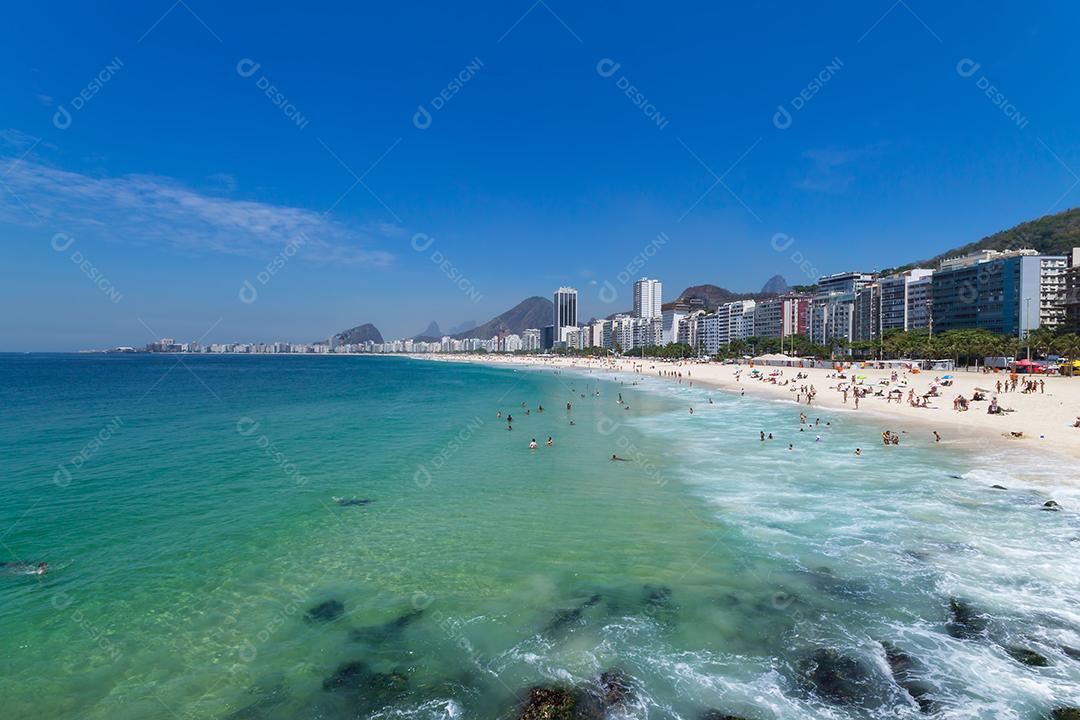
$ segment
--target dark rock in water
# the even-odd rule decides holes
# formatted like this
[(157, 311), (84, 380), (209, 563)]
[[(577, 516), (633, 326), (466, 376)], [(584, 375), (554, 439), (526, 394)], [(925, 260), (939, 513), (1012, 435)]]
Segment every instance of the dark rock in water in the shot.
[(334, 502), (339, 506), (361, 506), (369, 504), (373, 501), (365, 498), (334, 498)]
[(838, 649), (824, 648), (816, 651), (810, 656), (799, 663), (800, 677), (802, 684), (827, 701), (838, 704), (864, 704), (875, 696), (874, 679), (871, 673), (860, 660), (843, 654)]
[(578, 694), (574, 714), (575, 720), (586, 720), (601, 719), (607, 716), (610, 711), (624, 707), (625, 703), (632, 697), (633, 687), (631, 678), (620, 669), (614, 668), (605, 671)]
[(1007, 488), (1006, 487), (999, 484), (995, 484), (990, 487), (993, 489), (1003, 490), (1007, 490)]
[(1010, 657), (1023, 664), (1034, 667), (1048, 667), (1050, 663), (1046, 657), (1030, 649), (1019, 646), (1008, 646), (1006, 650)]
[(920, 562), (928, 562), (932, 558), (930, 554), (922, 551), (914, 550), (905, 550), (904, 555)]
[(329, 622), (335, 620), (344, 613), (344, 606), (342, 602), (333, 599), (322, 603), (312, 608), (307, 611), (307, 619), (320, 622)]
[(577, 696), (570, 690), (558, 687), (546, 687), (538, 686), (530, 689), (519, 717), (520, 720), (574, 720), (577, 703)]
[(323, 690), (330, 692), (346, 693), (351, 697), (355, 696), (361, 716), (366, 716), (382, 708), (402, 700), (409, 692), (409, 679), (403, 672), (397, 671), (389, 673), (374, 673), (367, 664), (361, 661), (355, 661), (341, 665), (334, 674), (323, 682)]
[(279, 682), (265, 689), (254, 688), (250, 692), (258, 696), (255, 701), (225, 716), (224, 720), (260, 720), (287, 700), (288, 694), (284, 684)]
[(367, 664), (361, 661), (354, 661), (340, 666), (331, 677), (323, 681), (323, 689), (327, 691), (340, 690), (359, 690), (372, 674)]
[(573, 608), (560, 610), (556, 611), (542, 632), (546, 635), (558, 632), (572, 625), (580, 624), (586, 610), (600, 603), (602, 599), (601, 594), (594, 594), (579, 605)]
[(988, 625), (987, 617), (977, 611), (969, 604), (953, 597), (950, 601), (950, 618), (946, 623), (946, 631), (953, 637), (959, 639), (973, 639), (986, 633)]
[(700, 720), (746, 720), (740, 716), (729, 715), (716, 710), (708, 710), (700, 716)]
[(669, 607), (671, 603), (672, 590), (668, 587), (663, 586), (659, 587), (647, 586), (644, 586), (645, 600), (646, 604), (653, 607)]
[(886, 659), (895, 682), (910, 695), (923, 713), (931, 713), (937, 711), (937, 705), (929, 696), (932, 688), (927, 684), (915, 679), (913, 675), (916, 665), (914, 659), (889, 642), (883, 640), (881, 644), (885, 652)]
[(614, 668), (603, 672), (599, 678), (599, 685), (602, 692), (602, 700), (605, 707), (614, 707), (623, 705), (630, 697), (632, 693), (632, 682), (630, 677), (620, 669)]
[(1042, 506), (1044, 510), (1055, 511), (1060, 510), (1060, 505), (1056, 501), (1050, 500), (1046, 502)]
[(350, 634), (350, 639), (357, 642), (364, 642), (377, 643), (384, 642), (400, 634), (408, 626), (421, 617), (425, 612), (421, 609), (414, 609), (386, 623), (352, 630)]
[(1076, 661), (1080, 661), (1080, 649), (1075, 648), (1067, 646), (1063, 646), (1062, 651), (1066, 656)]
[(1080, 720), (1080, 708), (1058, 708), (1052, 711), (1051, 716), (1051, 720)]

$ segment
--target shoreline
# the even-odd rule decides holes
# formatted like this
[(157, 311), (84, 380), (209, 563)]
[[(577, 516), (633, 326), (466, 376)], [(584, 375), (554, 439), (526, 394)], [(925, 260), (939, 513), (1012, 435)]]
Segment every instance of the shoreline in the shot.
[[(838, 386), (847, 381), (833, 376), (834, 370), (741, 365), (623, 358), (616, 360), (573, 357), (483, 356), (444, 354), (410, 354), (405, 357), (421, 360), (481, 364), (489, 366), (536, 369), (560, 369), (628, 375), (678, 382), (678, 376), (658, 373), (682, 373), (682, 381), (725, 392), (792, 404), (812, 418), (814, 409), (848, 413), (882, 425), (881, 429), (907, 432), (913, 439), (922, 434), (933, 444), (933, 430), (943, 436), (940, 445), (973, 451), (1016, 450), (1051, 453), (1072, 460), (1080, 459), (1080, 428), (1070, 427), (1080, 412), (1080, 378), (1021, 376), (1017, 392), (996, 393), (996, 383), (1009, 377), (1007, 373), (984, 373), (961, 370), (938, 373), (897, 371), (897, 382), (884, 385), (878, 383), (891, 380), (892, 371), (855, 367), (852, 372), (874, 391), (902, 388), (900, 403), (872, 394), (862, 398), (856, 410), (850, 393), (846, 403)], [(919, 398), (943, 375), (952, 375), (952, 386), (937, 386), (941, 396), (929, 399), (929, 407), (913, 407), (908, 404), (908, 391), (913, 389)], [(971, 402), (965, 413), (952, 410), (953, 399), (961, 394), (970, 400), (977, 387), (986, 389), (987, 402)], [(1024, 379), (1045, 380), (1045, 392), (1020, 393)], [(985, 411), (994, 396), (1003, 408), (1013, 408), (1014, 412), (992, 416)], [(797, 389), (804, 385), (816, 388), (816, 397), (810, 405)], [(786, 385), (750, 378), (751, 369), (758, 369), (765, 378), (776, 371), (775, 380)], [(881, 442), (880, 437), (871, 436), (866, 443)], [(806, 378), (796, 380), (797, 373), (805, 374)]]

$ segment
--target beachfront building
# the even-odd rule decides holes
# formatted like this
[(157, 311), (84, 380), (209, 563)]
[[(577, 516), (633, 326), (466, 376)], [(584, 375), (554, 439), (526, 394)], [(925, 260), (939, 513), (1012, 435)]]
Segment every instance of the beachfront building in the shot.
[(706, 316), (705, 310), (696, 309), (689, 312), (678, 321), (675, 342), (696, 348), (701, 349), (700, 332), (700, 322), (702, 318)]
[(516, 352), (523, 349), (523, 342), (521, 336), (515, 334), (511, 334), (503, 337), (500, 349), (505, 352)]
[[(866, 273), (850, 271), (821, 277), (818, 282), (818, 290), (811, 303), (808, 327), (808, 334), (813, 342), (824, 345), (835, 339), (853, 342), (855, 338), (855, 302), (859, 292), (873, 282), (873, 275)], [(870, 302), (873, 298), (864, 298), (864, 302)]]
[(1065, 296), (1063, 304), (1064, 316), (1063, 330), (1073, 333), (1080, 333), (1080, 248), (1074, 248), (1069, 256), (1069, 266), (1063, 275), (1064, 279), (1064, 292)]
[(757, 302), (754, 309), (754, 336), (765, 338), (782, 338), (795, 334), (806, 335), (810, 304), (810, 296), (791, 293)]
[(554, 304), (553, 341), (563, 341), (563, 329), (569, 327), (576, 327), (578, 323), (578, 291), (570, 287), (560, 287), (555, 291), (553, 300)]
[(854, 342), (876, 341), (880, 338), (880, 320), (882, 311), (881, 300), (881, 285), (876, 282), (865, 286), (856, 293), (853, 308), (852, 335), (850, 339)]
[(663, 310), (661, 314), (662, 336), (663, 344), (668, 344), (677, 342), (678, 330), (679, 322), (686, 317), (688, 309), (672, 308), (673, 309)]
[(816, 294), (811, 304), (809, 327), (809, 336), (812, 342), (823, 345), (834, 339), (851, 340), (854, 334), (854, 314), (855, 292), (832, 292), (825, 294)]
[[(930, 269), (916, 268), (878, 279), (880, 310), (879, 326), (881, 331), (894, 330), (904, 331), (927, 326), (930, 283), (930, 279), (934, 271)], [(914, 312), (922, 324), (913, 326), (910, 315)]]
[(1024, 338), (1029, 331), (1042, 327), (1057, 329), (1064, 323), (1067, 257), (1040, 255), (1032, 248), (1012, 251), (984, 251), (943, 261), (932, 282), (932, 326), (935, 332), (959, 329), (984, 329), (994, 333)]
[(540, 329), (530, 328), (524, 330), (522, 334), (522, 350), (527, 351), (535, 351), (540, 349)]
[(745, 340), (755, 335), (755, 300), (745, 300), (721, 304), (714, 313), (702, 315), (699, 321), (698, 339), (701, 348), (707, 355), (714, 355), (723, 347), (727, 346), (734, 340)]
[(593, 346), (603, 348), (612, 348), (612, 322), (604, 319), (594, 321), (592, 328), (592, 336)]
[(907, 283), (907, 305), (906, 330), (913, 330), (926, 329), (930, 327), (932, 302), (932, 270), (930, 274)]
[(541, 349), (546, 350), (553, 349), (555, 338), (553, 325), (548, 325), (541, 329)]
[(624, 352), (637, 348), (662, 344), (662, 324), (660, 318), (641, 318), (620, 314), (611, 321), (612, 327), (611, 335), (612, 343), (618, 342)]
[(642, 278), (634, 283), (633, 290), (634, 306), (633, 315), (638, 318), (655, 319), (661, 317), (661, 302), (662, 284), (659, 280)]

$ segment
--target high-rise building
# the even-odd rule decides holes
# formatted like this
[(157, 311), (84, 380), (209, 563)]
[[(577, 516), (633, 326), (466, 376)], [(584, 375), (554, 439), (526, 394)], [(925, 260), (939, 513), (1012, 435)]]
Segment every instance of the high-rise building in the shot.
[(1074, 248), (1069, 257), (1069, 265), (1064, 274), (1064, 320), (1063, 329), (1068, 332), (1075, 333), (1080, 333), (1080, 248)]
[(524, 329), (522, 336), (522, 349), (527, 351), (540, 350), (540, 330), (535, 328)]
[(985, 329), (995, 333), (1023, 338), (1031, 330), (1041, 327), (1056, 329), (1063, 323), (1065, 312), (1067, 257), (1040, 255), (1033, 249), (1000, 252), (990, 250), (943, 261), (932, 281), (932, 326), (935, 333), (958, 329)]
[(634, 317), (641, 318), (653, 319), (661, 317), (661, 305), (662, 283), (658, 280), (643, 278), (634, 283), (633, 289), (634, 303)]
[(851, 338), (853, 342), (878, 340), (880, 329), (879, 324), (882, 312), (881, 299), (881, 284), (876, 282), (865, 286), (856, 293), (853, 308), (852, 334)]
[(554, 309), (553, 338), (555, 342), (563, 339), (563, 327), (576, 327), (578, 323), (578, 290), (568, 287), (559, 287), (554, 294)]
[(790, 293), (757, 302), (754, 311), (754, 335), (763, 338), (781, 338), (796, 334), (806, 335), (810, 304), (810, 296)]
[[(901, 330), (905, 331), (919, 327), (926, 327), (926, 322), (913, 326), (911, 319), (911, 311), (915, 311), (921, 321), (927, 317), (928, 284), (934, 271), (929, 269), (916, 268), (901, 273), (882, 278), (878, 282), (880, 289), (880, 315), (879, 326), (882, 331), (891, 330)], [(922, 303), (912, 301), (912, 294), (921, 296)]]
[(873, 276), (867, 273), (857, 272), (846, 272), (821, 277), (818, 282), (818, 289), (812, 301), (810, 309), (809, 330), (810, 339), (817, 344), (825, 344), (834, 339), (852, 341), (855, 337), (855, 302), (858, 292), (873, 282)]

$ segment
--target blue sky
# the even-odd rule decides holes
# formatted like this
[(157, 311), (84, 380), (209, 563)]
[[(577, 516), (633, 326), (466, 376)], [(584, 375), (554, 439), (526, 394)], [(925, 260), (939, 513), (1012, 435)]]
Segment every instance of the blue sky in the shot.
[[(62, 350), (144, 343), (157, 334), (187, 340), (312, 340), (369, 320), (390, 337), (419, 333), (433, 318), (445, 328), (466, 320), (484, 321), (526, 297), (569, 283), (581, 289), (583, 313), (604, 315), (632, 305), (618, 273), (652, 245), (641, 273), (664, 280), (666, 300), (687, 285), (709, 282), (742, 291), (757, 290), (775, 272), (797, 284), (814, 271), (870, 270), (929, 256), (1027, 219), (1080, 204), (1080, 149), (1077, 138), (1080, 7), (1073, 3), (891, 2), (720, 4), (517, 2), (449, 4), (399, 2), (376, 7), (317, 2), (281, 4), (148, 1), (136, 3), (24, 3), (6, 9), (0, 68), (0, 350)], [(606, 280), (619, 292), (613, 304), (599, 297)], [(239, 299), (246, 282), (258, 292), (253, 303)]]

